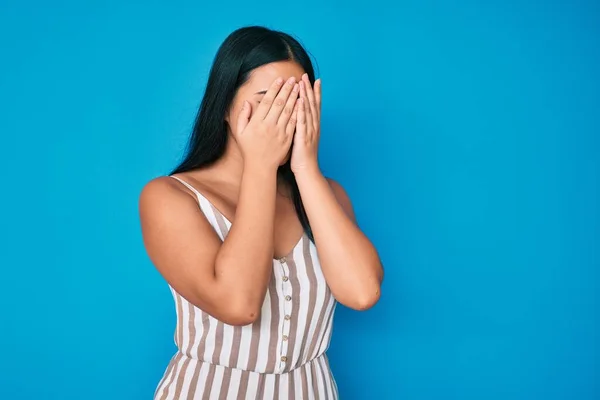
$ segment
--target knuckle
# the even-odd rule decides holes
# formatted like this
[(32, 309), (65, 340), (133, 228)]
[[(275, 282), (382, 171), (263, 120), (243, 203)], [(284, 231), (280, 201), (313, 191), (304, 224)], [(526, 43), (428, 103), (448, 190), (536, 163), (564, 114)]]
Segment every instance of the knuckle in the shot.
[(279, 107), (284, 105), (285, 102), (284, 99), (280, 98), (277, 98), (275, 101), (275, 105)]
[(286, 106), (283, 111), (284, 114), (289, 115), (293, 112), (293, 107), (289, 106)]

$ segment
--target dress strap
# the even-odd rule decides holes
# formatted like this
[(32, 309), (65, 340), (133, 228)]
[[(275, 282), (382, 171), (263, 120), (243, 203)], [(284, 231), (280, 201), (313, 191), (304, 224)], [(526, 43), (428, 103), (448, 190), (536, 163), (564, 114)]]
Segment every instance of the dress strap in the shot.
[(184, 180), (176, 176), (172, 175), (169, 176), (177, 180), (185, 186), (191, 191), (195, 194), (199, 202), (202, 202), (202, 200), (205, 200), (204, 196), (190, 184)]
[(168, 176), (177, 180), (195, 194), (200, 208), (207, 218), (209, 222), (217, 232), (223, 241), (232, 223), (209, 201), (209, 200), (190, 184), (184, 180), (174, 175), (170, 175)]

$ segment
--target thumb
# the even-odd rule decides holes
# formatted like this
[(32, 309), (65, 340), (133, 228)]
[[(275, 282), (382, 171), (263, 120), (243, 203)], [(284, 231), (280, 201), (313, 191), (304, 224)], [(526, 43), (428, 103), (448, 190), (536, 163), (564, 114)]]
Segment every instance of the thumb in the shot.
[(242, 108), (238, 116), (237, 127), (237, 133), (239, 134), (243, 132), (243, 131), (246, 127), (248, 125), (251, 112), (251, 106), (249, 102), (248, 101), (244, 101)]

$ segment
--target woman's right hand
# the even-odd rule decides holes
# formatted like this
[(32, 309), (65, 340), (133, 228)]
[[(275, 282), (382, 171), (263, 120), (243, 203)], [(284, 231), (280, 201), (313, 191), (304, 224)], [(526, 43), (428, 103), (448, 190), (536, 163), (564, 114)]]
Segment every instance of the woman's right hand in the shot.
[(236, 138), (246, 165), (258, 165), (275, 168), (279, 167), (287, 155), (293, 140), (297, 114), (297, 100), (299, 93), (299, 88), (293, 76), (284, 83), (282, 78), (278, 78), (271, 86), (265, 94), (255, 112), (252, 113), (250, 102), (245, 101), (238, 117)]

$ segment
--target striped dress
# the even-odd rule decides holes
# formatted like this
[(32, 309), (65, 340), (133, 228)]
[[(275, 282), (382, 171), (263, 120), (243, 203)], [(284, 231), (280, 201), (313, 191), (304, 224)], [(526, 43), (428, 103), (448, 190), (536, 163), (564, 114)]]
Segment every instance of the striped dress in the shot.
[[(326, 352), (329, 345), (336, 302), (324, 278), (314, 244), (304, 235), (287, 256), (273, 261), (273, 271), (259, 319), (255, 323), (245, 326), (232, 326), (219, 321), (187, 301), (171, 287), (176, 306), (177, 322), (174, 339), (178, 349), (172, 358), (155, 392), (154, 400), (181, 399), (236, 400), (241, 399), (259, 400), (288, 399), (306, 400), (311, 399), (338, 399), (337, 387), (330, 370)], [(186, 182), (173, 176), (196, 194), (201, 210), (223, 241), (232, 225), (205, 197)]]

